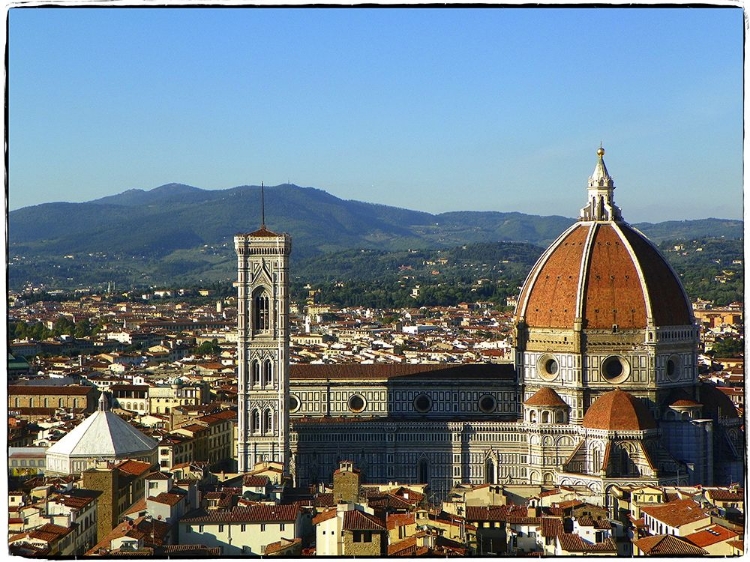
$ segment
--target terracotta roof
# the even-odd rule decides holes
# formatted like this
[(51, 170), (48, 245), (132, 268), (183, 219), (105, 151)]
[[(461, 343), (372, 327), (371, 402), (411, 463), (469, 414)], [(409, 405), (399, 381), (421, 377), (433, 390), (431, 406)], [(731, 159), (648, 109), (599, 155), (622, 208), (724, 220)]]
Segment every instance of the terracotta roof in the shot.
[(527, 517), (528, 511), (527, 506), (521, 506), (509, 504), (500, 506), (466, 506), (466, 521), (474, 522), (493, 521), (507, 521), (509, 517), (513, 517), (520, 518)]
[(677, 499), (664, 504), (641, 507), (641, 512), (671, 527), (679, 527), (683, 525), (695, 522), (709, 517), (705, 511), (693, 499)]
[(623, 222), (578, 222), (565, 231), (536, 262), (524, 284), (516, 311), (516, 319), (523, 317), (529, 327), (573, 328), (576, 317), (582, 316), (585, 329), (611, 329), (614, 324), (621, 329), (645, 329), (650, 316), (657, 326), (692, 325), (692, 309), (679, 281), (661, 254), (641, 233)]
[(513, 365), (507, 364), (491, 364), (479, 363), (452, 365), (433, 364), (393, 364), (290, 364), (290, 377), (292, 381), (303, 380), (323, 380), (327, 379), (352, 380), (393, 379), (404, 378), (431, 381), (438, 379), (456, 380), (474, 378), (506, 378), (510, 380), (514, 379), (515, 373)]
[(704, 547), (718, 543), (735, 539), (738, 537), (738, 534), (719, 525), (713, 525), (707, 528), (685, 536), (684, 538), (699, 547)]
[(554, 389), (548, 387), (544, 387), (539, 390), (527, 400), (524, 403), (524, 405), (533, 406), (563, 406), (567, 407), (568, 405), (559, 395)]
[(386, 527), (383, 522), (383, 521), (372, 515), (356, 510), (350, 510), (344, 513), (343, 530), (386, 531)]
[(561, 548), (568, 552), (617, 552), (616, 546), (613, 540), (609, 538), (599, 543), (592, 543), (585, 540), (577, 534), (569, 533), (562, 533), (557, 535)]
[(312, 525), (317, 525), (321, 523), (329, 520), (335, 517), (337, 513), (337, 508), (331, 508), (315, 516), (312, 520)]
[(703, 556), (708, 554), (705, 550), (692, 544), (683, 538), (671, 535), (656, 535), (632, 541), (645, 555), (656, 556), (678, 555), (693, 556)]
[(129, 459), (124, 461), (117, 465), (117, 469), (127, 474), (138, 476), (143, 474), (151, 469), (151, 464), (147, 462), (140, 461)]
[(619, 389), (615, 389), (600, 396), (590, 407), (584, 416), (583, 427), (592, 429), (615, 430), (643, 430), (657, 428), (656, 422), (644, 402), (630, 394)]
[(395, 514), (388, 514), (386, 520), (386, 525), (389, 530), (395, 529), (395, 528), (412, 524), (415, 524), (416, 521), (414, 513), (397, 513)]
[(246, 522), (252, 523), (275, 522), (292, 522), (296, 520), (300, 508), (295, 504), (284, 504), (282, 505), (258, 505), (247, 507), (236, 507), (230, 511), (223, 511), (207, 512), (203, 510), (197, 510), (185, 516), (181, 521), (192, 524), (209, 523), (231, 523), (235, 522), (239, 523)]
[(261, 228), (247, 235), (247, 236), (258, 237), (279, 237), (279, 235), (269, 230), (263, 225)]
[(36, 395), (65, 395), (82, 396), (90, 393), (97, 392), (95, 387), (91, 386), (62, 386), (40, 385), (11, 385), (7, 387), (9, 396)]
[(742, 489), (733, 490), (729, 489), (711, 489), (706, 491), (706, 493), (712, 501), (727, 501), (744, 502), (744, 490)]
[(243, 479), (243, 487), (263, 487), (267, 485), (271, 480), (266, 476), (245, 475)]

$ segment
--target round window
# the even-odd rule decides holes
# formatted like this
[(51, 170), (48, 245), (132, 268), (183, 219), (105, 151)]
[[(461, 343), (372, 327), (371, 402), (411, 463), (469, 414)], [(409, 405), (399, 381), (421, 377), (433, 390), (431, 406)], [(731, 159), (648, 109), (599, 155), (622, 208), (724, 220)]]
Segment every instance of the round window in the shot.
[(541, 356), (537, 364), (537, 370), (542, 379), (549, 381), (556, 379), (559, 373), (559, 364), (557, 359), (554, 355), (546, 354)]
[(615, 384), (623, 382), (629, 375), (629, 365), (624, 358), (617, 356), (610, 356), (603, 361), (601, 369), (603, 377), (609, 382)]
[(294, 395), (291, 395), (289, 399), (289, 410), (292, 412), (296, 412), (300, 407), (300, 402), (298, 398)]
[(414, 406), (416, 410), (422, 413), (428, 412), (431, 409), (432, 401), (428, 395), (424, 394), (420, 394), (422, 395), (418, 395), (414, 401)]
[(365, 401), (363, 397), (359, 394), (355, 394), (350, 397), (348, 403), (349, 409), (353, 412), (357, 413), (363, 411), (365, 407)]
[(486, 413), (490, 413), (494, 411), (497, 404), (496, 400), (493, 396), (489, 395), (485, 395), (480, 398), (479, 402), (479, 406), (480, 410)]
[(667, 360), (666, 367), (666, 373), (668, 378), (672, 381), (676, 381), (680, 376), (679, 362), (679, 358), (673, 355)]

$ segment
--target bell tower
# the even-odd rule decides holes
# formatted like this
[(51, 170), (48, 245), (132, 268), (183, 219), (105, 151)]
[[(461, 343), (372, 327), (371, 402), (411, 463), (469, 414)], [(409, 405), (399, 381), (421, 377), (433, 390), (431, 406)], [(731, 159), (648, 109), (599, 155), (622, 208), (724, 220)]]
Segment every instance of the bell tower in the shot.
[(287, 473), (289, 460), (289, 415), (288, 411), (289, 391), (289, 295), (288, 264), (291, 251), (291, 237), (286, 234), (277, 234), (267, 230), (264, 221), (260, 229), (248, 234), (237, 234), (234, 239), (238, 262), (238, 409), (238, 471), (243, 472), (251, 470), (256, 462), (273, 461), (282, 463)]

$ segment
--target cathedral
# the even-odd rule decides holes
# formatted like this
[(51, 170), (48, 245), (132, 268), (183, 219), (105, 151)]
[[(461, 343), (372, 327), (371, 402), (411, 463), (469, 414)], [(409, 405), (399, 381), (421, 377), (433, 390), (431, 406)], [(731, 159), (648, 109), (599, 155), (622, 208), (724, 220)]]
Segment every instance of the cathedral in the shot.
[(247, 472), (259, 461), (280, 461), (298, 487), (327, 481), (342, 460), (354, 461), (367, 483), (411, 482), (428, 484), (435, 498), (442, 499), (456, 483), (480, 483), (585, 486), (609, 505), (609, 490), (614, 486), (644, 485), (725, 484), (744, 480), (744, 441), (742, 423), (728, 398), (698, 379), (699, 330), (681, 281), (655, 246), (625, 221), (613, 198), (615, 184), (604, 163), (604, 149), (600, 147), (579, 219), (553, 242), (532, 268), (522, 288), (514, 316), (514, 364), (449, 364), (289, 365), (289, 264), (291, 237), (269, 231), (264, 223), (258, 231), (234, 237), (238, 261), (238, 469)]

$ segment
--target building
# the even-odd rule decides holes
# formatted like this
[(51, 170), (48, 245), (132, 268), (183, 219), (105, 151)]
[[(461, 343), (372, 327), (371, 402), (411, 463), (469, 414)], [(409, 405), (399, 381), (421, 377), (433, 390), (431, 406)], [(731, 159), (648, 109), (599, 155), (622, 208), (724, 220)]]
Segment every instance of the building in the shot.
[(745, 472), (742, 423), (728, 397), (698, 380), (699, 329), (681, 282), (657, 248), (626, 222), (614, 201), (614, 182), (604, 163), (604, 149), (600, 148), (578, 221), (560, 235), (535, 264), (522, 287), (514, 316), (514, 365), (292, 365), (288, 372), (287, 261), (291, 245), (288, 235), (276, 235), (264, 229), (234, 238), (238, 255), (240, 471), (248, 470), (254, 460), (279, 459), (298, 486), (322, 483), (345, 458), (357, 464), (363, 482), (411, 481), (429, 484), (433, 499), (444, 499), (456, 482), (584, 487), (613, 517), (617, 508), (611, 490), (634, 487), (737, 482)]
[(287, 465), (289, 458), (289, 379), (288, 375), (289, 341), (289, 292), (288, 263), (291, 250), (291, 238), (285, 234), (279, 235), (269, 231), (263, 223), (255, 233), (235, 235), (235, 247), (238, 257), (238, 421), (238, 466), (241, 473), (250, 470), (256, 462), (277, 461)]
[(115, 461), (130, 459), (142, 460), (152, 465), (157, 464), (157, 442), (139, 431), (121, 418), (109, 410), (106, 394), (100, 394), (99, 409), (46, 451), (46, 470), (49, 475), (79, 474), (102, 460)]

